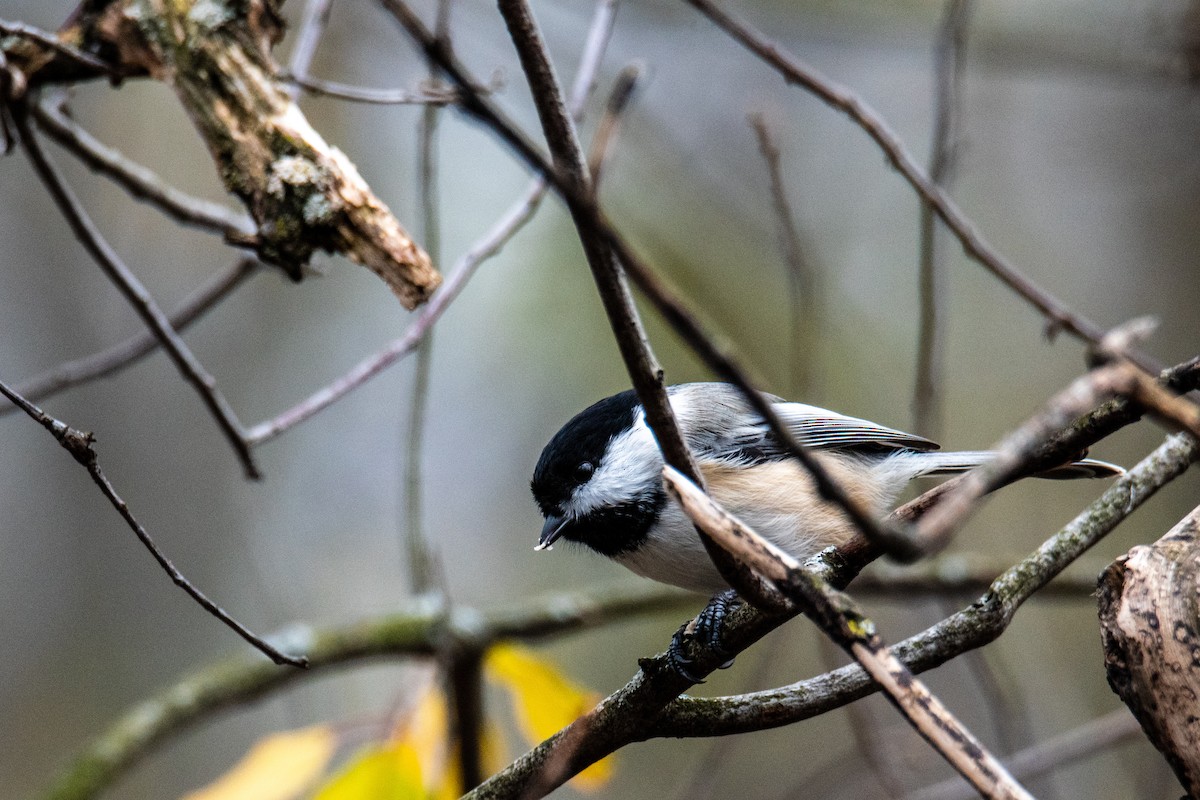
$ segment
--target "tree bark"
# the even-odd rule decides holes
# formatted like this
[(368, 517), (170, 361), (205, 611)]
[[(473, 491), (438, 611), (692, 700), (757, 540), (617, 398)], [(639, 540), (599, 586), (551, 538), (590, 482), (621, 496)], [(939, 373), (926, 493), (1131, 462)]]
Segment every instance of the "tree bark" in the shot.
[(1200, 506), (1151, 546), (1138, 546), (1112, 564), (1101, 577), (1099, 587), (1099, 614), (1109, 684), (1136, 716), (1152, 743), (1162, 752), (1191, 798), (1200, 798), (1200, 612), (1198, 588), (1200, 577)]

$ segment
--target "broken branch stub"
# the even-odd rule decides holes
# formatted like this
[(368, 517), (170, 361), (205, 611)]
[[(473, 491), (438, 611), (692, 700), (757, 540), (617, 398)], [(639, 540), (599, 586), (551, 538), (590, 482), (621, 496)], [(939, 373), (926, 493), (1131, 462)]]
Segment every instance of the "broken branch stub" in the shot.
[(1107, 675), (1111, 686), (1134, 714), (1152, 743), (1163, 753), (1190, 797), (1200, 797), (1200, 715), (1196, 714), (1200, 685), (1200, 506), (1152, 545), (1135, 547), (1107, 568), (1099, 583), (1099, 612)]
[(295, 280), (317, 249), (343, 254), (379, 275), (408, 309), (423, 303), (442, 280), (424, 250), (415, 243), (385, 205), (373, 192), (347, 157), (315, 131), (277, 78), (278, 69), (269, 52), (284, 31), (275, 0), (119, 0), (109, 3), (84, 3), (61, 35), (113, 60), (124, 74), (148, 74), (172, 87), (207, 145), (225, 187), (241, 199), (259, 226), (254, 244), (260, 257), (283, 268)]

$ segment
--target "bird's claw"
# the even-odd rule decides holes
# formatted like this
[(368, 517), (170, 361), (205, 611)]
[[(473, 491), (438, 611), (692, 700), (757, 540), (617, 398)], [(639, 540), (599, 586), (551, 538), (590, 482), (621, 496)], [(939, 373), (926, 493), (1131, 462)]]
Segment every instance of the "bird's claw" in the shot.
[(696, 661), (685, 656), (686, 644), (690, 641), (697, 641), (704, 649), (723, 660), (718, 669), (726, 669), (733, 665), (734, 658), (723, 646), (720, 640), (720, 628), (722, 620), (731, 610), (743, 602), (731, 588), (715, 596), (693, 622), (681, 626), (673, 636), (667, 653), (670, 665), (680, 676), (695, 684), (704, 683), (703, 675), (697, 675), (693, 668)]

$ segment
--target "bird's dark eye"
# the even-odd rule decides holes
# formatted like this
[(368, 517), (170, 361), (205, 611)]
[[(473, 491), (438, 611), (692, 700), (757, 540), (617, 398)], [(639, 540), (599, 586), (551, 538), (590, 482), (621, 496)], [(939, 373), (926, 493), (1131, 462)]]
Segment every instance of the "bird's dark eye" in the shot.
[(576, 480), (581, 483), (586, 482), (593, 475), (595, 468), (593, 464), (588, 461), (584, 461), (576, 466), (573, 475)]

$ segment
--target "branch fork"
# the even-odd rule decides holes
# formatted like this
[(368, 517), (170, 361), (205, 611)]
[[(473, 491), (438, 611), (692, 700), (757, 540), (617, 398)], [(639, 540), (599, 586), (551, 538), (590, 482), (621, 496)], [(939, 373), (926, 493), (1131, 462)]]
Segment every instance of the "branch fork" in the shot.
[[(345, 154), (325, 141), (296, 105), (269, 51), (284, 34), (275, 0), (169, 2), (165, 0), (119, 0), (106, 4), (83, 3), (59, 35), (59, 40), (77, 44), (85, 53), (104, 53), (117, 74), (148, 75), (171, 86), (208, 148), (226, 189), (240, 198), (255, 221), (257, 234), (236, 243), (254, 246), (259, 256), (298, 280), (317, 249), (341, 254), (377, 273), (407, 309), (421, 305), (442, 281), (430, 259), (368, 185)], [(43, 59), (26, 58), (19, 64), (33, 85), (54, 80)]]

